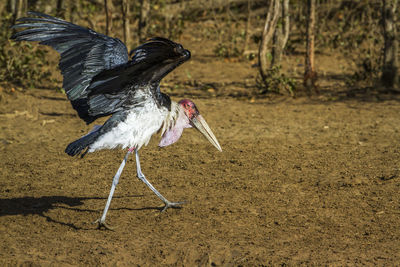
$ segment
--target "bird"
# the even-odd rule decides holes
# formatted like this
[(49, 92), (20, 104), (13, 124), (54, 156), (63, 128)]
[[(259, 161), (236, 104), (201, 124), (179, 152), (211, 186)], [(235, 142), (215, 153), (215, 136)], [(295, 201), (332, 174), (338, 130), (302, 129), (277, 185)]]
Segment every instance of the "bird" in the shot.
[(43, 13), (30, 11), (27, 17), (19, 18), (13, 28), (16, 32), (10, 38), (17, 41), (34, 41), (51, 47), (60, 53), (59, 68), (63, 77), (63, 87), (72, 107), (83, 121), (89, 124), (101, 117), (110, 116), (103, 125), (95, 125), (91, 131), (68, 145), (64, 151), (70, 156), (84, 155), (100, 150), (121, 148), (127, 151), (113, 179), (109, 195), (101, 217), (94, 222), (98, 228), (113, 229), (106, 222), (106, 217), (117, 184), (130, 154), (135, 153), (137, 177), (149, 187), (164, 204), (162, 212), (170, 208), (180, 208), (185, 202), (172, 202), (165, 198), (147, 179), (141, 170), (139, 150), (148, 144), (151, 137), (157, 132), (161, 133), (160, 147), (168, 146), (178, 141), (184, 129), (195, 128), (205, 136), (218, 150), (222, 152), (220, 144), (193, 101), (186, 99), (175, 102), (160, 90), (160, 82), (166, 75), (191, 58), (191, 53), (180, 44), (163, 37), (152, 37), (129, 52), (125, 44), (120, 40)]

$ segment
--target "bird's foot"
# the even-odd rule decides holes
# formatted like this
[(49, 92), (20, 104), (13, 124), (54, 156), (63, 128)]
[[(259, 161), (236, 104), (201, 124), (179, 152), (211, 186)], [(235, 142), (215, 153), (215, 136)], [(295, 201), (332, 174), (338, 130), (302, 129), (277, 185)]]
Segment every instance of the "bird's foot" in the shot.
[(107, 230), (114, 231), (114, 228), (110, 227), (107, 223), (106, 225), (106, 222), (101, 220), (102, 219), (97, 219), (97, 220), (93, 222), (93, 224), (97, 224), (97, 229), (101, 229), (103, 228)]
[(169, 202), (165, 202), (165, 206), (162, 208), (161, 213), (165, 212), (168, 208), (182, 208), (182, 205), (186, 203), (188, 201), (175, 202), (171, 202), (167, 201)]

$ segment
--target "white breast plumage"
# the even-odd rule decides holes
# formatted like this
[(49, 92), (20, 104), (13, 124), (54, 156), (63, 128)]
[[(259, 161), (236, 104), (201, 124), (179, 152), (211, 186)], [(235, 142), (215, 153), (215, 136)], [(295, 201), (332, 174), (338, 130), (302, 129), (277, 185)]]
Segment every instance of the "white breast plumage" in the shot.
[(143, 145), (147, 145), (152, 135), (160, 129), (169, 114), (167, 108), (158, 106), (151, 98), (143, 104), (144, 105), (130, 110), (125, 120), (121, 122), (115, 127), (108, 132), (99, 137), (89, 148), (89, 152), (93, 152), (102, 149), (111, 149), (119, 147), (121, 148), (134, 147), (139, 150)]

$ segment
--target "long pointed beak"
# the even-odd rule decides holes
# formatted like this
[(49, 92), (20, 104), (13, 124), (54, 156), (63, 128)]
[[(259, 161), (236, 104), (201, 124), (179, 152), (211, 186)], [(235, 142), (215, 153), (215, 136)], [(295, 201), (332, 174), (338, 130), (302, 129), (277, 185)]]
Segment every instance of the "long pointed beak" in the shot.
[(196, 129), (200, 131), (221, 153), (222, 151), (220, 144), (219, 144), (217, 139), (208, 125), (204, 119), (201, 115), (197, 115), (199, 116), (195, 116), (191, 121)]

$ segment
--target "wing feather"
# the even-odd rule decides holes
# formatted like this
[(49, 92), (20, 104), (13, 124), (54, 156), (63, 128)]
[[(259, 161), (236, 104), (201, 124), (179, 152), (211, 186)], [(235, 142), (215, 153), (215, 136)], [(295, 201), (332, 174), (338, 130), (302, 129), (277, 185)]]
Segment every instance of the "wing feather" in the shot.
[[(129, 58), (126, 46), (118, 39), (109, 37), (98, 33), (90, 29), (79, 26), (51, 16), (37, 12), (30, 12), (27, 14), (39, 17), (27, 17), (18, 19), (18, 23), (12, 27), (18, 29), (27, 28), (13, 35), (12, 38), (21, 41), (39, 41), (41, 44), (50, 46), (60, 53), (61, 57), (59, 67), (64, 78), (63, 82), (63, 86), (69, 99), (73, 101), (78, 99), (87, 97), (87, 88), (92, 78), (102, 71), (128, 62)], [(83, 81), (83, 85), (78, 84)]]
[(89, 96), (100, 94), (114, 94), (118, 92), (134, 85), (139, 86), (153, 85), (154, 94), (161, 79), (178, 66), (186, 61), (190, 58), (190, 52), (182, 47), (181, 45), (164, 38), (157, 37), (150, 40), (133, 50), (134, 55), (131, 61), (111, 69), (105, 70), (94, 77), (89, 88), (90, 90)]

